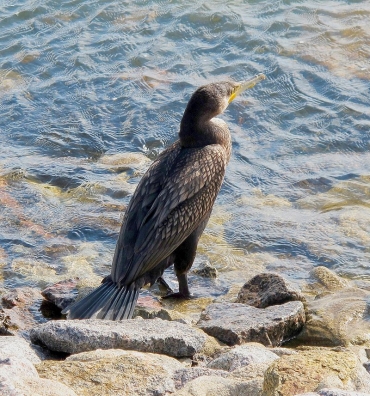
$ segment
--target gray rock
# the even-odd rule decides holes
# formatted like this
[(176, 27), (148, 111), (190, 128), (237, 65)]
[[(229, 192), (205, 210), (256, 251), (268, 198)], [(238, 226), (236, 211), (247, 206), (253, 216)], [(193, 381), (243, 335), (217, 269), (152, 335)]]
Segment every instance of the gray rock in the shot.
[(233, 371), (242, 367), (250, 365), (264, 363), (269, 364), (275, 360), (279, 358), (276, 354), (270, 351), (264, 346), (260, 344), (254, 343), (242, 345), (234, 348), (225, 353), (221, 354), (220, 356), (209, 363), (207, 367), (220, 370)]
[(368, 393), (364, 393), (353, 391), (347, 391), (339, 389), (323, 389), (318, 392), (318, 395), (323, 396), (370, 396), (370, 394)]
[(229, 373), (223, 370), (215, 370), (210, 368), (202, 367), (195, 367), (193, 368), (183, 368), (176, 371), (173, 377), (175, 384), (176, 389), (182, 388), (189, 382), (199, 377), (204, 376), (213, 376), (222, 377), (226, 378), (229, 374)]
[(251, 305), (257, 308), (265, 308), (272, 305), (282, 304), (291, 301), (303, 301), (305, 300), (301, 292), (292, 285), (289, 282), (279, 275), (268, 273), (263, 273), (254, 277), (245, 284), (244, 285), (239, 292), (236, 302)]
[(259, 383), (255, 381), (241, 382), (237, 380), (215, 376), (201, 376), (191, 381), (185, 385), (185, 387), (176, 392), (173, 396), (246, 396), (256, 396), (260, 395)]
[(157, 318), (149, 320), (135, 319), (120, 321), (95, 320), (51, 321), (31, 330), (30, 337), (32, 342), (44, 345), (50, 350), (69, 353), (76, 353), (98, 349), (106, 349), (117, 348), (147, 352), (159, 353), (177, 357), (192, 356), (201, 349), (206, 342), (207, 338), (205, 334), (182, 323), (165, 321)]
[(353, 391), (347, 391), (339, 389), (323, 389), (318, 392), (319, 393), (313, 392), (312, 392), (296, 395), (297, 396), (370, 396), (370, 394), (366, 393), (361, 393)]
[(0, 361), (10, 357), (15, 357), (20, 359), (24, 359), (24, 358), (28, 359), (32, 363), (36, 364), (41, 362), (39, 355), (30, 345), (27, 341), (22, 338), (15, 336), (2, 336), (0, 339)]
[(289, 339), (300, 331), (305, 321), (305, 314), (302, 302), (298, 301), (294, 301), (279, 305), (273, 306), (263, 309), (253, 307), (238, 303), (215, 303), (210, 305), (202, 312), (200, 320), (197, 325), (208, 334), (217, 338), (228, 345), (234, 345), (249, 342), (258, 342), (268, 346), (278, 346), (284, 341)]
[(75, 279), (70, 279), (59, 282), (49, 286), (41, 292), (42, 296), (48, 301), (52, 303), (62, 310), (75, 301), (77, 297), (78, 293), (77, 285), (79, 278), (73, 278)]

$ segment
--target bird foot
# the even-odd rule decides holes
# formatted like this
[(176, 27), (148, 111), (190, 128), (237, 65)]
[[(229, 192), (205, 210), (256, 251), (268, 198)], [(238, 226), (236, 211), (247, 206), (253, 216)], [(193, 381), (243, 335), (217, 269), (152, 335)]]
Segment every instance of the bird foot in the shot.
[(168, 295), (162, 296), (162, 299), (167, 299), (171, 298), (180, 299), (189, 299), (193, 298), (190, 294), (186, 294), (179, 292), (175, 292), (171, 293), (166, 294)]

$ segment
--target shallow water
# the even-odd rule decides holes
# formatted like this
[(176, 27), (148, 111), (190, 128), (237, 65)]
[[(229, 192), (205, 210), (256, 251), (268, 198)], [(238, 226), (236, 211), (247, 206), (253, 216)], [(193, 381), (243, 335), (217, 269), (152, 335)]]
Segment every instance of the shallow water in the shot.
[(49, 283), (73, 276), (97, 278), (108, 273), (123, 212), (136, 185), (152, 160), (175, 139), (186, 102), (197, 86), (212, 81), (246, 78), (263, 71), (268, 79), (232, 103), (222, 117), (228, 123), (233, 136), (233, 155), (212, 217), (200, 245), (196, 265), (207, 259), (221, 272), (218, 282), (206, 281), (195, 275), (191, 276), (192, 289), (199, 296), (224, 294), (233, 283), (241, 283), (255, 273), (265, 270), (281, 272), (297, 283), (302, 282), (314, 266), (323, 265), (364, 285), (370, 281), (370, 123), (369, 114), (370, 62), (370, 3), (366, 1), (232, 1), (228, 2), (154, 1), (127, 2), (108, 0), (76, 0), (61, 2), (50, 0), (0, 1), (0, 128), (1, 143), (0, 170), (0, 255), (1, 281), (6, 288), (28, 285), (42, 288)]

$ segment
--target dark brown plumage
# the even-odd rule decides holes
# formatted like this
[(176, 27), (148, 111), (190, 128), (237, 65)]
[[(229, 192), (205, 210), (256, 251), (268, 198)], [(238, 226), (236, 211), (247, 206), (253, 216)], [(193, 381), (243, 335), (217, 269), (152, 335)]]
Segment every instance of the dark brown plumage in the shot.
[(166, 268), (173, 264), (179, 283), (179, 296), (190, 297), (186, 275), (193, 263), (199, 239), (209, 219), (213, 205), (221, 186), (231, 151), (231, 139), (229, 130), (225, 122), (214, 117), (224, 111), (229, 103), (242, 91), (253, 86), (265, 77), (260, 75), (243, 83), (225, 82), (211, 84), (201, 87), (192, 95), (182, 118), (178, 140), (159, 155), (142, 178), (130, 202), (125, 215), (116, 247), (110, 276), (106, 277), (98, 288), (81, 300), (66, 308), (64, 312), (72, 319), (95, 318), (118, 320), (131, 317), (138, 297), (139, 290), (146, 284), (153, 284), (163, 273)]

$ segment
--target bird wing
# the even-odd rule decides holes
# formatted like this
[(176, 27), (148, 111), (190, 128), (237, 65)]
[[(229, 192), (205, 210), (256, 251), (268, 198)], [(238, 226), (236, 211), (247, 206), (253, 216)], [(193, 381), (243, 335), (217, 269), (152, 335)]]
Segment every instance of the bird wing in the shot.
[(141, 181), (128, 207), (117, 246), (112, 269), (112, 280), (128, 284), (153, 268), (172, 253), (197, 227), (200, 223), (211, 210), (223, 180), (227, 161), (225, 151), (221, 145), (211, 145), (200, 148), (183, 148), (175, 143), (151, 166)]

